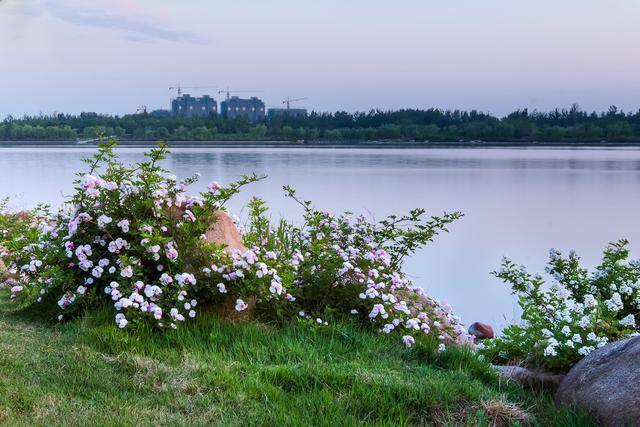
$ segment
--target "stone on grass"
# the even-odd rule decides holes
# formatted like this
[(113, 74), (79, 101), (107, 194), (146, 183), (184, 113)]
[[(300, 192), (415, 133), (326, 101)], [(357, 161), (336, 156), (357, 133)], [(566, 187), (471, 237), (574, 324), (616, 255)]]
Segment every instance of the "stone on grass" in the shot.
[(625, 426), (640, 425), (640, 336), (612, 343), (594, 351), (579, 362), (571, 369), (562, 382), (556, 396), (557, 403), (575, 405), (585, 410), (597, 418), (602, 426)]

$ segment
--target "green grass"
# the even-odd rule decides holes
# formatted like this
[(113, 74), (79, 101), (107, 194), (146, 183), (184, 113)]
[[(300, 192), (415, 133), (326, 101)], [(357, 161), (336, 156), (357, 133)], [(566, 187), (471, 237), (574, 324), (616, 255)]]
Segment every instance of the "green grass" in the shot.
[(6, 294), (0, 292), (0, 424), (37, 426), (66, 425), (303, 425), (491, 425), (493, 414), (483, 410), (483, 403), (497, 400), (514, 403), (532, 415), (534, 425), (591, 425), (586, 417), (570, 410), (555, 407), (549, 395), (524, 391), (517, 386), (499, 381), (490, 368), (465, 350), (449, 350), (441, 354), (434, 353), (430, 343), (423, 343), (411, 350), (402, 349), (388, 337), (369, 333), (349, 325), (336, 326), (320, 330), (294, 325), (282, 328), (246, 322), (234, 322), (205, 315), (192, 325), (167, 334), (145, 331), (134, 334), (115, 330), (107, 312), (64, 324), (48, 323), (32, 312), (16, 311), (6, 301)]

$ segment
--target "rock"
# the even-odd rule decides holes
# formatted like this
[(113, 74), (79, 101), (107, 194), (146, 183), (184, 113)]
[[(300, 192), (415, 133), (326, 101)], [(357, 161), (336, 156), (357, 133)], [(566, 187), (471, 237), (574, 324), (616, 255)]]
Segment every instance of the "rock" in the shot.
[(640, 336), (612, 343), (594, 351), (579, 362), (571, 369), (562, 382), (556, 395), (557, 403), (577, 405), (590, 413), (598, 419), (603, 426), (623, 426), (640, 425)]
[(6, 255), (8, 254), (8, 250), (4, 247), (0, 245), (0, 282), (7, 280), (10, 276), (9, 272), (2, 258)]
[(564, 375), (560, 374), (555, 374), (526, 368), (517, 366), (492, 365), (501, 377), (514, 381), (525, 387), (536, 389), (541, 389), (551, 391), (556, 391), (564, 378)]
[(215, 212), (216, 220), (207, 230), (205, 234), (208, 242), (226, 245), (225, 246), (225, 250), (230, 252), (234, 249), (241, 251), (243, 254), (248, 249), (244, 246), (242, 238), (238, 230), (230, 216), (225, 211), (219, 211)]
[(485, 339), (489, 339), (494, 338), (494, 333), (493, 329), (490, 325), (480, 322), (476, 322), (469, 326), (468, 332), (470, 335), (474, 335), (478, 340)]

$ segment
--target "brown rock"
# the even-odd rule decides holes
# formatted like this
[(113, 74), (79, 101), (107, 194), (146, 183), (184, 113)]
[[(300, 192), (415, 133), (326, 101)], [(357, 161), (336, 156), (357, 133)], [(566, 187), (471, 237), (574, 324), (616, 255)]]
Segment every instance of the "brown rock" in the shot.
[(557, 403), (576, 405), (589, 412), (597, 418), (603, 426), (635, 426), (640, 425), (640, 336), (612, 343), (596, 350), (574, 365), (560, 385), (556, 397)]
[(218, 211), (215, 213), (216, 221), (206, 230), (206, 240), (211, 243), (224, 244), (226, 251), (231, 252), (231, 250), (236, 249), (244, 253), (248, 249), (244, 246), (242, 238), (237, 228), (228, 214), (223, 211)]
[(517, 366), (512, 366), (494, 365), (493, 367), (498, 373), (502, 377), (516, 382), (523, 386), (535, 389), (541, 389), (551, 391), (557, 390), (565, 376), (561, 374), (556, 374), (540, 371), (530, 369)]
[(470, 335), (474, 335), (479, 340), (485, 339), (489, 339), (494, 338), (494, 333), (493, 329), (490, 325), (483, 323), (479, 322), (475, 322), (469, 327), (468, 331)]
[[(214, 214), (215, 218), (213, 223), (209, 226), (205, 234), (207, 242), (220, 244), (224, 245), (227, 252), (231, 252), (234, 248), (244, 253), (248, 249), (244, 246), (242, 238), (238, 230), (230, 216), (225, 211), (216, 211)], [(184, 214), (184, 209), (173, 206), (165, 209), (167, 214), (173, 221), (181, 221)]]

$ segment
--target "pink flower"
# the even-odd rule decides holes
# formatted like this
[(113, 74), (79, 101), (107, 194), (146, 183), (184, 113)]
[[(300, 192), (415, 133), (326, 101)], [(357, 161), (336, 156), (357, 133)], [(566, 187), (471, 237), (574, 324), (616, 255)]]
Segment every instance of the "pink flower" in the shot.
[(185, 209), (185, 213), (183, 217), (186, 219), (188, 219), (193, 222), (197, 221), (195, 216), (191, 211), (187, 209), (186, 211)]
[(212, 181), (207, 187), (210, 193), (214, 194), (221, 188), (222, 188), (220, 184), (216, 181)]

